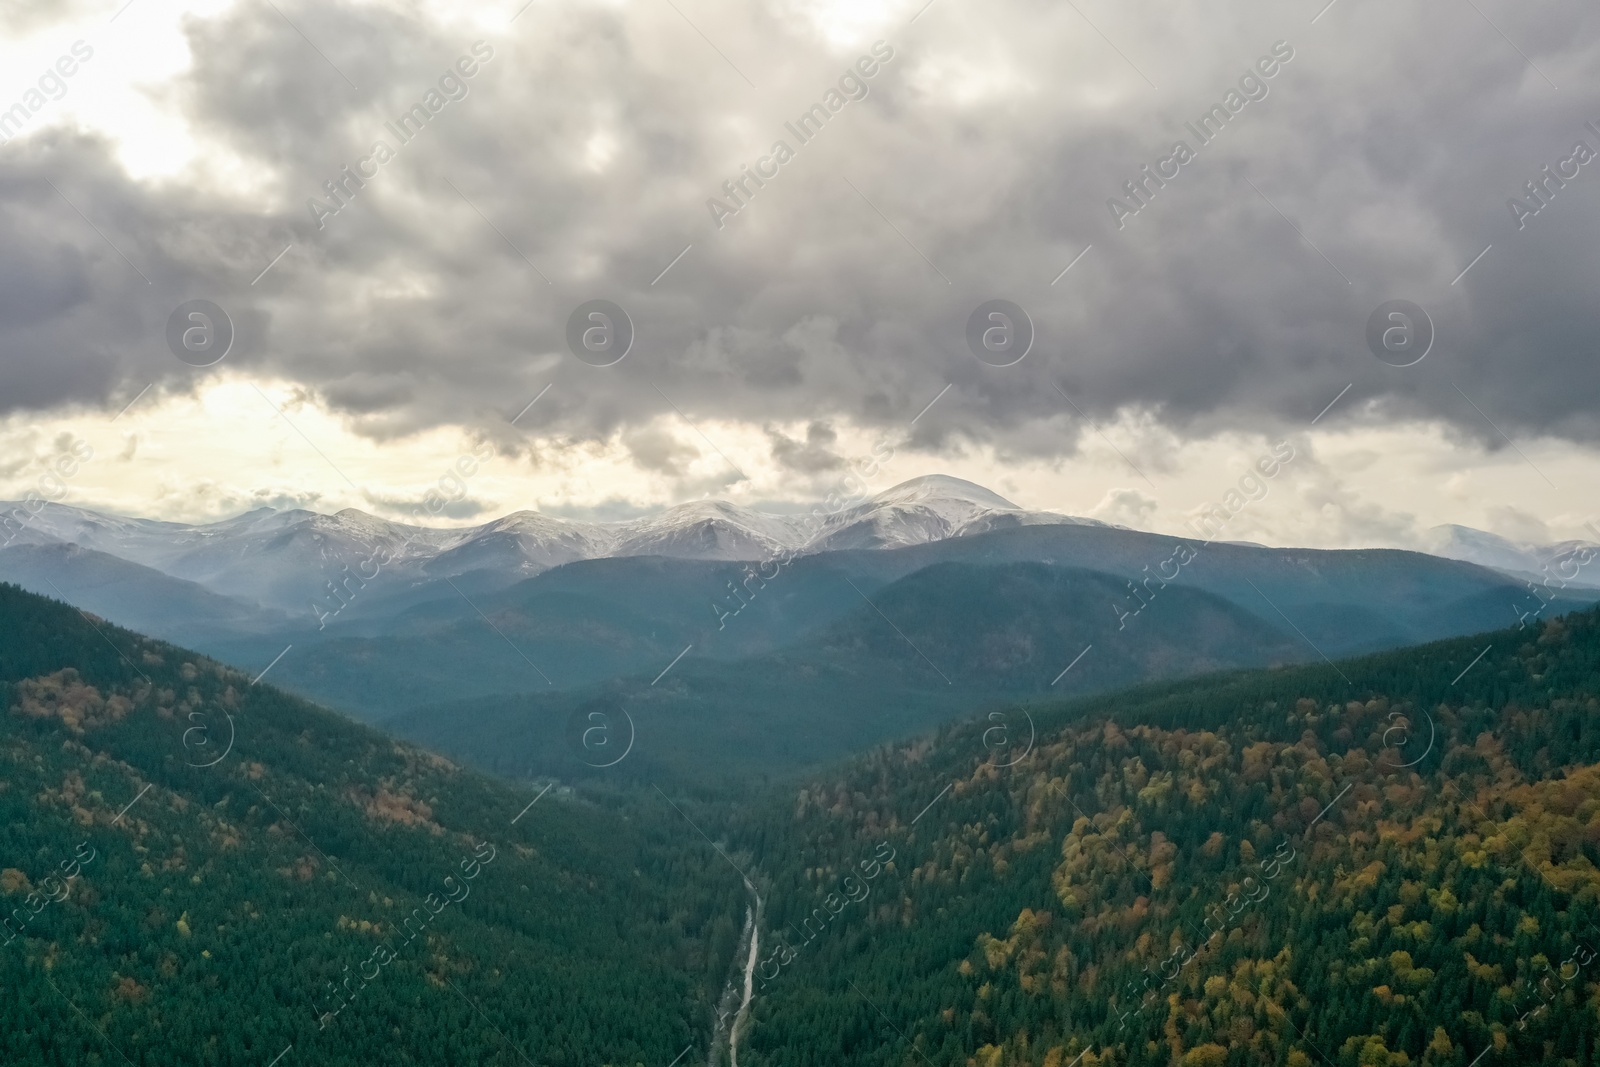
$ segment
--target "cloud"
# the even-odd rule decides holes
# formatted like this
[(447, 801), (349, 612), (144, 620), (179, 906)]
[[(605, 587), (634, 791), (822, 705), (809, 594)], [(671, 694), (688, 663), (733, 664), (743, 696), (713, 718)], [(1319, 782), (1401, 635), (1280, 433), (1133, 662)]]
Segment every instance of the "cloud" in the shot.
[(42, 28), (78, 20), (101, 10), (102, 5), (92, 3), (87, 0), (28, 0), (24, 3), (10, 3), (0, 7), (0, 25), (8, 33), (20, 36)]
[[(435, 523), (440, 518), (458, 521), (483, 518), (500, 511), (493, 504), (470, 495), (432, 498), (425, 496), (410, 497), (372, 492), (368, 492), (364, 494), (366, 503), (378, 513), (415, 524), (428, 525), (430, 522), (418, 522), (423, 518)], [(437, 507), (428, 506), (437, 503)]]
[(1149, 529), (1149, 517), (1159, 508), (1158, 502), (1137, 489), (1120, 488), (1109, 491), (1089, 512), (1089, 516), (1115, 524), (1137, 529)]
[(1540, 518), (1509, 505), (1495, 505), (1487, 509), (1490, 531), (1519, 542), (1541, 544), (1555, 540), (1546, 522)]
[(642, 469), (680, 478), (686, 474), (688, 464), (701, 457), (699, 450), (681, 441), (672, 433), (657, 427), (648, 427), (625, 435), (623, 441), (633, 462)]
[(767, 427), (765, 431), (771, 441), (771, 457), (785, 470), (808, 475), (815, 475), (842, 468), (845, 461), (833, 450), (839, 436), (826, 422), (814, 421), (808, 424), (804, 443), (789, 437), (777, 428)]
[[(1534, 432), (1600, 440), (1597, 279), (1600, 164), (1589, 165), (1518, 231), (1505, 200), (1569, 152), (1599, 109), (1600, 13), (1574, 0), (1495, 15), (1537, 71), (1472, 11), (1340, 4), (1311, 26), (1312, 9), (1253, 0), (1225, 13), (1191, 0), (1147, 12), (1096, 4), (1084, 9), (1126, 59), (1061, 5), (937, 6), (906, 27), (920, 3), (832, 20), (822, 8), (706, 0), (693, 11), (728, 63), (669, 5), (534, 5), (506, 31), (487, 31), (454, 15), (347, 2), (285, 6), (299, 30), (257, 4), (183, 21), (193, 68), (155, 91), (198, 143), (197, 165), (164, 180), (135, 180), (118, 166), (116, 131), (43, 126), (0, 153), (0, 413), (116, 404), (152, 381), (159, 394), (191, 392), (207, 375), (174, 360), (164, 345), (165, 320), (177, 303), (202, 295), (226, 307), (239, 331), (229, 368), (296, 382), (379, 441), (437, 426), (503, 422), (548, 384), (552, 390), (529, 419), (577, 444), (622, 432), (642, 468), (682, 478), (698, 450), (645, 428), (677, 405), (689, 419), (853, 421), (956, 456), (979, 445), (1021, 458), (1071, 453), (1059, 384), (1092, 421), (1140, 411), (1180, 437), (1303, 426), (1348, 385), (1326, 423), (1442, 420), (1475, 442)], [(1269, 88), (1120, 229), (1106, 205), (1280, 39), (1295, 50)], [(1424, 305), (1438, 329), (1434, 352), (1404, 371), (1381, 364), (1364, 347), (1365, 320), (1380, 302), (1401, 296)], [(579, 303), (602, 296), (625, 307), (635, 327), (634, 351), (612, 368), (592, 368), (565, 351), (566, 318)], [(996, 296), (1022, 304), (1038, 332), (1032, 352), (1014, 367), (989, 367), (966, 350), (967, 314)], [(880, 37), (895, 49), (869, 88), (802, 146), (785, 128)], [(494, 51), (455, 99), (403, 146), (384, 125), (418, 101), (480, 37)], [(704, 203), (783, 138), (795, 157), (719, 230)], [(381, 140), (396, 152), (320, 230), (306, 203)], [(774, 457), (805, 473), (828, 468), (830, 449), (774, 441)], [(211, 159), (249, 174), (246, 186), (218, 180)], [(720, 469), (697, 486), (738, 480)]]
[[(1268, 494), (1257, 508), (1246, 508), (1229, 534), (1270, 542), (1347, 547), (1374, 546), (1422, 548), (1423, 525), (1412, 511), (1388, 507), (1371, 492), (1372, 480), (1394, 481), (1402, 463), (1373, 464), (1377, 449), (1358, 442), (1365, 435), (1357, 431), (1354, 447), (1347, 441), (1334, 457), (1322, 455), (1336, 449), (1322, 446), (1312, 435), (1298, 435), (1295, 440), (1296, 455), (1268, 485)], [(1437, 463), (1440, 457), (1436, 436), (1431, 459)]]
[[(321, 511), (325, 496), (322, 492), (281, 485), (269, 485), (246, 491), (208, 480), (183, 484), (174, 484), (169, 481), (154, 492), (150, 504), (123, 510), (142, 515), (152, 512), (184, 521), (200, 517), (231, 516), (262, 508), (269, 508), (282, 511), (299, 509)], [(96, 502), (96, 510), (114, 510)]]

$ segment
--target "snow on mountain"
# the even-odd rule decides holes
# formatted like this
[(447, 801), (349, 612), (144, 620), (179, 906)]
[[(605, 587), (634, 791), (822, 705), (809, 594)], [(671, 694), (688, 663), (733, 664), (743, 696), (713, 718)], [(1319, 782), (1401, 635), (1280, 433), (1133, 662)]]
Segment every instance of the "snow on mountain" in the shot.
[[(257, 509), (219, 522), (197, 525), (120, 517), (48, 503), (24, 523), (1, 530), (0, 573), (26, 577), (80, 558), (61, 549), (101, 554), (177, 580), (172, 586), (132, 570), (96, 595), (129, 618), (169, 618), (173, 633), (180, 624), (217, 627), (230, 611), (260, 612), (260, 625), (364, 627), (431, 604), (440, 611), (467, 611), (474, 599), (568, 563), (609, 557), (654, 556), (711, 561), (753, 560), (834, 550), (879, 550), (927, 544), (1008, 528), (1037, 525), (1109, 526), (1095, 520), (1027, 510), (978, 484), (937, 474), (907, 481), (830, 513), (775, 514), (712, 499), (688, 503), (625, 522), (583, 522), (520, 510), (479, 526), (445, 529), (407, 525), (348, 508), (330, 516), (306, 510)], [(1574, 588), (1600, 588), (1600, 545), (1577, 541), (1546, 545), (1519, 542), (1461, 525), (1432, 529), (1428, 542), (1433, 555), (1487, 566), (1515, 578), (1536, 581), (1555, 576)], [(122, 575), (109, 558), (97, 560), (95, 576)], [(203, 594), (227, 598), (231, 605), (208, 602)]]
[(701, 501), (671, 507), (659, 515), (616, 525), (617, 539), (605, 554), (611, 556), (659, 555), (703, 560), (743, 560), (764, 559), (801, 544), (799, 525), (792, 520), (719, 501)]
[(443, 549), (423, 564), (421, 570), (431, 577), (452, 577), (477, 571), (496, 570), (527, 577), (566, 563), (603, 556), (614, 539), (600, 524), (582, 523), (547, 517), (536, 512), (520, 511), (467, 531), (453, 544)]
[(67, 505), (47, 503), (30, 516), (22, 503), (0, 503), (0, 510), (9, 518), (3, 533), (11, 545), (76, 544), (83, 548), (99, 551), (109, 551), (124, 558), (132, 558), (121, 548), (168, 543), (192, 528), (183, 524), (108, 515)]
[(432, 556), (453, 532), (401, 526), (350, 509), (331, 516), (298, 510), (263, 516), (252, 512), (253, 521), (220, 530), (217, 524), (195, 527), (153, 558), (138, 560), (175, 576), (201, 583), (209, 588), (280, 609), (306, 611), (310, 600), (328, 581), (341, 582), (348, 572), (359, 572), (381, 546), (404, 558)]
[(905, 481), (828, 520), (807, 546), (808, 551), (890, 548), (921, 544), (1016, 526), (1052, 524), (1104, 526), (1097, 520), (1027, 511), (980, 485), (951, 476), (931, 475)]
[(1427, 531), (1426, 550), (1434, 555), (1490, 567), (1515, 576), (1542, 581), (1551, 577), (1574, 585), (1600, 587), (1600, 544), (1579, 539), (1547, 544), (1514, 541), (1486, 531), (1451, 524), (1434, 527)]
[(46, 504), (17, 535), (12, 544), (74, 544), (139, 564), (268, 609), (306, 615), (313, 601), (329, 611), (342, 599), (370, 606), (375, 594), (364, 594), (367, 583), (384, 574), (386, 597), (440, 579), (474, 576), (477, 586), (504, 585), (566, 563), (592, 558), (653, 555), (702, 560), (756, 560), (796, 551), (807, 553), (839, 548), (884, 548), (920, 544), (1012, 526), (1046, 523), (1103, 524), (1041, 512), (1029, 512), (979, 485), (952, 477), (928, 476), (901, 483), (818, 523), (810, 515), (777, 515), (715, 500), (686, 503), (643, 518), (611, 523), (580, 522), (522, 510), (472, 528), (436, 529), (393, 522), (350, 508), (330, 516), (310, 511), (261, 508), (215, 523), (194, 525), (110, 516), (66, 505)]
[(269, 609), (304, 613), (329, 581), (341, 581), (349, 571), (359, 571), (380, 546), (388, 548), (400, 561), (428, 559), (462, 536), (461, 531), (404, 526), (350, 508), (332, 516), (304, 510), (259, 509), (216, 523), (196, 525), (114, 517), (64, 505), (47, 504), (28, 522), (13, 544), (74, 544), (123, 559)]

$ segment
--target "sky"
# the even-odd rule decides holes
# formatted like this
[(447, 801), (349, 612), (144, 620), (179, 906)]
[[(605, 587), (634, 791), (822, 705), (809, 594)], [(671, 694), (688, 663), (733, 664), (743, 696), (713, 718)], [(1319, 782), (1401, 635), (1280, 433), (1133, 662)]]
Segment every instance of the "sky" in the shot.
[[(514, 510), (614, 520), (709, 496), (778, 511), (805, 508), (886, 444), (894, 450), (874, 486), (939, 472), (985, 484), (1020, 505), (1176, 533), (1193, 510), (1217, 501), (1282, 441), (1296, 454), (1229, 536), (1279, 545), (1418, 547), (1436, 524), (1462, 523), (1530, 542), (1586, 536), (1600, 485), (1599, 251), (1600, 12), (1580, 2), (1241, 0), (1224, 4), (925, 0), (539, 0), (470, 4), (263, 0), (195, 4), (27, 0), (0, 9), (0, 305), (0, 498), (48, 489), (64, 503), (196, 523), (265, 505), (405, 516), (463, 453), (492, 453), (441, 521), (475, 524)], [(58, 489), (46, 472), (73, 447), (93, 452)]]

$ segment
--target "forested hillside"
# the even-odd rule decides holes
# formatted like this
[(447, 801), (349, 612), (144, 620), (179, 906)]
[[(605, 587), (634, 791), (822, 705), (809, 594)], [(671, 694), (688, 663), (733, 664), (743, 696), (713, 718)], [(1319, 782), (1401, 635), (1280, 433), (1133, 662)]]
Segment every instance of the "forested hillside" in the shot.
[[(1100, 572), (1035, 563), (979, 565), (937, 563), (874, 591), (870, 601), (841, 575), (836, 584), (857, 602), (845, 616), (787, 648), (728, 662), (688, 654), (667, 673), (659, 668), (592, 687), (482, 698), (413, 711), (384, 723), (396, 733), (485, 770), (508, 776), (588, 773), (561, 729), (568, 719), (596, 706), (615, 718), (624, 710), (639, 734), (634, 753), (612, 773), (635, 779), (706, 783), (766, 776), (781, 778), (835, 763), (885, 742), (928, 732), (953, 719), (1032, 695), (1100, 692), (1151, 679), (1196, 675), (1225, 668), (1293, 662), (1314, 654), (1302, 642), (1220, 596), (1177, 585), (1160, 593), (1161, 610), (1129, 621), (1119, 620), (1113, 607), (1128, 596), (1126, 580)], [(1092, 644), (1095, 654), (1074, 659)]]
[[(1219, 675), (1045, 706), (1008, 707), (799, 781), (686, 795), (621, 780), (516, 792), (193, 655), (0, 586), (0, 982), (0, 1061), (9, 1064), (511, 1064), (552, 1067), (728, 1064), (731, 1018), (742, 1067), (999, 1067), (1595, 1063), (1600, 1030), (1600, 613), (1348, 661)], [(741, 929), (760, 897), (751, 1009), (732, 1013), (749, 947)]]
[(1346, 662), (1227, 676), (1137, 691), (1031, 713), (1012, 710), (874, 756), (787, 794), (773, 809), (737, 816), (732, 834), (760, 869), (767, 903), (756, 1000), (741, 1060), (776, 1067), (931, 1064), (940, 1067), (1263, 1064), (1594, 1064), (1600, 1028), (1600, 868), (1600, 619), (1593, 614)]
[(663, 802), (599, 807), (559, 787), (546, 796), (513, 791), (195, 655), (121, 630), (11, 587), (0, 586), (0, 981), (0, 1062), (8, 1066), (113, 1064), (160, 1065), (318, 1065), (532, 1063), (562, 1067), (645, 1063), (663, 1067), (687, 1047), (709, 1046), (713, 1002), (735, 954), (745, 890), (682, 817)]

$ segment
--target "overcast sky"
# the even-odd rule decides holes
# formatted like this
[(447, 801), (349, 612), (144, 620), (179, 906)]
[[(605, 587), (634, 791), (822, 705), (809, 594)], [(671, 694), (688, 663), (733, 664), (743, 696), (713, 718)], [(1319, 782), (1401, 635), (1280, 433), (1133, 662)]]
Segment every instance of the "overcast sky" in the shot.
[[(884, 441), (896, 450), (878, 484), (940, 471), (982, 482), (1019, 503), (1168, 531), (1223, 493), (1280, 439), (1299, 452), (1236, 535), (1285, 545), (1415, 544), (1427, 526), (1454, 521), (1536, 541), (1576, 535), (1600, 508), (1600, 299), (1600, 132), (1600, 10), (1574, 0), (1519, 6), (1506, 0), (1193, 2), (864, 0), (416, 3), (267, 0), (197, 4), (25, 0), (0, 5), (0, 230), (0, 494), (20, 498), (73, 436), (96, 450), (68, 487), (68, 502), (160, 518), (216, 519), (262, 503), (400, 516), (464, 450), (496, 448), (450, 519), (477, 522), (514, 509), (615, 518), (707, 495), (773, 508), (815, 500)], [(212, 300), (233, 322), (232, 348), (214, 366), (191, 367), (168, 348), (173, 310), (194, 299)], [(1394, 299), (1419, 304), (1433, 325), (1425, 359), (1396, 368), (1369, 351), (1368, 319)], [(1021, 362), (975, 358), (966, 335), (973, 309), (1000, 298), (1027, 312), (1035, 339)], [(603, 298), (628, 313), (633, 346), (610, 367), (569, 351), (568, 320), (580, 305)], [(769, 175), (736, 198), (723, 191), (747, 166)], [(427, 124), (404, 142), (392, 124), (416, 106)], [(828, 121), (804, 140), (791, 128), (815, 104)], [(1199, 123), (1215, 106), (1229, 121), (1215, 137)]]

